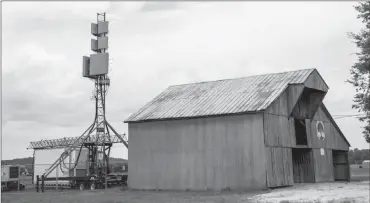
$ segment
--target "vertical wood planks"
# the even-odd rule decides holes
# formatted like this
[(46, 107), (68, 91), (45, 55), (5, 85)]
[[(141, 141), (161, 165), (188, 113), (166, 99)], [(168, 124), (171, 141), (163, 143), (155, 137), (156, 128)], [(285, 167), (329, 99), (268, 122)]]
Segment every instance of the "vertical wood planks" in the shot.
[(289, 87), (266, 109), (266, 113), (267, 112), (271, 114), (278, 115), (288, 116), (288, 91)]
[(332, 155), (332, 150), (328, 149), (324, 149), (324, 155), (321, 154), (320, 149), (312, 149), (313, 153), (314, 160), (315, 174), (315, 182), (319, 182), (332, 181), (334, 180), (334, 175)]
[(297, 102), (301, 95), (304, 88), (304, 85), (300, 84), (302, 85), (289, 85), (286, 91), (287, 91), (287, 111), (289, 116), (290, 116)]
[[(292, 133), (292, 121), (287, 118), (288, 117), (265, 113), (264, 116), (264, 122), (265, 142), (266, 146), (277, 147), (291, 147), (295, 145), (295, 140), (294, 133)], [(294, 123), (293, 125), (293, 131), (294, 129)]]
[(326, 92), (327, 92), (329, 88), (323, 79), (320, 75), (317, 70), (314, 70), (306, 80), (304, 84), (307, 87), (320, 90)]
[(291, 148), (275, 147), (266, 147), (266, 156), (267, 163), (266, 167), (267, 171), (267, 181), (268, 187), (275, 187), (292, 185), (293, 183), (293, 166), (291, 156)]
[[(315, 148), (316, 148), (339, 149), (348, 151), (349, 147), (346, 142), (339, 132), (334, 126), (326, 114), (322, 109), (322, 107), (319, 107), (316, 114), (312, 120), (307, 120), (308, 123), (309, 121), (310, 131), (310, 139), (311, 145), (309, 145), (310, 147)], [(322, 121), (324, 125), (325, 134), (325, 138), (324, 140), (320, 140), (317, 135), (317, 131), (316, 126), (317, 121)]]
[(129, 161), (129, 187), (139, 189), (174, 189), (183, 190), (187, 189), (194, 190), (221, 190), (226, 188), (235, 189), (260, 189), (266, 187), (266, 167), (263, 131), (263, 114), (244, 115), (183, 120), (140, 123), (129, 123), (130, 142)]

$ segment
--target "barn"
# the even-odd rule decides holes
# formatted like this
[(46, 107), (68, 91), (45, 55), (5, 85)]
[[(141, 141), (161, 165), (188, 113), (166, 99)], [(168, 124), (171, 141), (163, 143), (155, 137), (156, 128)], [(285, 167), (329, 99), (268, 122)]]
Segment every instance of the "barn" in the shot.
[(350, 181), (350, 171), (348, 159), (348, 152), (350, 145), (323, 103), (324, 98), (329, 88), (316, 69), (305, 69), (286, 72), (252, 76), (240, 78), (170, 86), (123, 122), (128, 123), (130, 148), (128, 154), (128, 186), (133, 189), (194, 190), (251, 190), (293, 185), (297, 183), (310, 183), (343, 180)]

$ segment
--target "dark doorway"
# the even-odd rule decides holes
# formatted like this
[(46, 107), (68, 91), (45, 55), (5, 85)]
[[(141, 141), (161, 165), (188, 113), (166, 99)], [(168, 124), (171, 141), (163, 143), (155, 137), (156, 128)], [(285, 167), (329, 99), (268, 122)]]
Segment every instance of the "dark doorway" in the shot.
[(348, 152), (344, 151), (337, 150), (333, 150), (332, 152), (333, 158), (334, 180), (337, 181), (349, 181), (350, 179), (350, 169), (348, 159)]
[(303, 148), (294, 148), (292, 149), (293, 169), (293, 173), (294, 183), (311, 183), (315, 182), (314, 171), (314, 165), (312, 159), (313, 155), (311, 149)]
[(307, 137), (306, 124), (305, 119), (302, 119), (294, 118), (295, 131), (296, 145), (307, 145)]

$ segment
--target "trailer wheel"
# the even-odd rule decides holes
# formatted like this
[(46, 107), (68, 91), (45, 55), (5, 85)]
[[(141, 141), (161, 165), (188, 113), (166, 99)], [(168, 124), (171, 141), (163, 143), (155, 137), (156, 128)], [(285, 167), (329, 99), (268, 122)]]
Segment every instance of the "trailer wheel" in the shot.
[(80, 191), (83, 191), (85, 186), (84, 187), (84, 183), (80, 183), (79, 187)]
[(95, 190), (96, 186), (95, 187), (95, 183), (91, 183), (90, 188), (92, 191)]

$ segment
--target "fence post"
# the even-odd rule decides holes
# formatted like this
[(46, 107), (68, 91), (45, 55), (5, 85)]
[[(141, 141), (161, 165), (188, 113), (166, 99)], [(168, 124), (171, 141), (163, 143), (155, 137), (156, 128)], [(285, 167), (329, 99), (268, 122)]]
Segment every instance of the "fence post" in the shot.
[(42, 175), (41, 178), (41, 190), (43, 194), (44, 192), (44, 175)]
[(21, 180), (20, 173), (21, 175), (20, 170), (20, 165), (19, 164), (17, 165), (18, 169), (18, 175), (17, 188), (19, 192), (20, 190), (20, 178)]
[(39, 175), (37, 175), (36, 178), (36, 190), (38, 194), (39, 191)]

